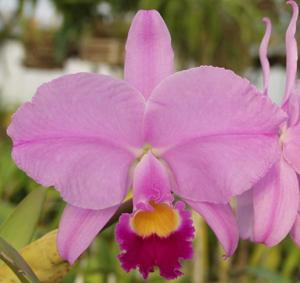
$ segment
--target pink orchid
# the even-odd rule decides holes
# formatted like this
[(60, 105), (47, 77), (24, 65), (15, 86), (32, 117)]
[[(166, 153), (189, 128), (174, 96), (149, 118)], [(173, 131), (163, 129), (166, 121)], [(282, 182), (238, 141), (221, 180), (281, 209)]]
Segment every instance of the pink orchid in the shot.
[[(58, 247), (61, 256), (73, 263), (89, 245), (122, 203), (131, 187), (133, 192), (133, 214), (122, 214), (116, 228), (116, 236), (121, 248), (120, 260), (125, 270), (138, 268), (145, 278), (158, 265), (161, 275), (169, 279), (174, 278), (181, 274), (179, 260), (191, 258), (194, 232), (190, 214), (185, 208), (184, 203), (188, 204), (203, 217), (214, 231), (229, 257), (234, 252), (239, 237), (237, 223), (228, 202), (231, 198), (251, 188), (269, 169), (277, 159), (279, 154), (277, 134), (278, 128), (286, 119), (285, 113), (263, 96), (246, 80), (225, 69), (204, 66), (173, 74), (173, 54), (169, 32), (163, 20), (156, 11), (139, 11), (135, 17), (131, 26), (126, 44), (125, 80), (119, 80), (103, 75), (84, 73), (64, 76), (41, 86), (31, 102), (21, 106), (14, 116), (7, 132), (13, 141), (13, 157), (18, 166), (36, 181), (44, 186), (54, 186), (68, 204), (64, 212), (59, 226)], [(183, 200), (174, 204), (172, 192)]]
[[(278, 133), (279, 146), (281, 153), (280, 159), (276, 162), (266, 175), (249, 191), (238, 197), (238, 214), (241, 237), (245, 239), (251, 239), (252, 241), (264, 243), (268, 246), (274, 246), (284, 239), (289, 231), (296, 244), (300, 245), (300, 225), (299, 196), (300, 152), (300, 89), (295, 83), (297, 68), (297, 44), (295, 38), (297, 18), (298, 18), (298, 7), (294, 0), (286, 2), (291, 5), (293, 10), (293, 15), (286, 33), (286, 66), (287, 72), (286, 76), (285, 95), (281, 106), (288, 116), (288, 121), (282, 125)], [(264, 87), (264, 93), (268, 94), (269, 70), (269, 63), (267, 57), (267, 50), (271, 32), (271, 21), (265, 17), (266, 31), (260, 47), (260, 57), (263, 69)]]

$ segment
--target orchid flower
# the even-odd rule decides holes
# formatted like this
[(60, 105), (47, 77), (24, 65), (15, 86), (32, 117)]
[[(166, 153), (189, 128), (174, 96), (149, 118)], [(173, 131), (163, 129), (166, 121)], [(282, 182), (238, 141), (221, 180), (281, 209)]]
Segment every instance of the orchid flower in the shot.
[[(174, 73), (173, 58), (170, 35), (164, 21), (156, 11), (139, 11), (134, 19), (127, 38), (125, 65), (125, 80), (119, 80), (99, 74), (83, 73), (63, 76), (41, 86), (31, 101), (20, 107), (13, 117), (7, 132), (13, 141), (13, 158), (18, 166), (44, 187), (54, 186), (67, 203), (59, 226), (58, 239), (58, 248), (62, 257), (73, 263), (89, 245), (122, 203), (131, 189), (133, 197), (133, 213), (121, 215), (116, 228), (116, 237), (121, 249), (119, 260), (126, 271), (137, 267), (145, 278), (158, 265), (162, 276), (168, 279), (174, 278), (181, 274), (179, 260), (191, 258), (194, 230), (190, 213), (184, 205), (189, 205), (205, 219), (220, 240), (227, 256), (233, 255), (238, 239), (238, 227), (233, 213), (228, 203), (231, 198), (251, 188), (270, 168), (279, 156), (277, 135), (279, 126), (287, 119), (285, 113), (263, 96), (246, 80), (225, 69), (205, 66)], [(174, 194), (182, 200), (174, 202)]]
[[(238, 197), (238, 213), (240, 232), (242, 238), (266, 244), (268, 246), (273, 246), (277, 244), (286, 237), (289, 231), (296, 244), (300, 245), (300, 227), (299, 194), (300, 154), (300, 89), (295, 82), (297, 69), (297, 44), (295, 38), (297, 18), (298, 18), (298, 7), (295, 1), (288, 1), (287, 3), (292, 6), (293, 14), (286, 33), (286, 78), (285, 93), (281, 107), (288, 114), (288, 120), (280, 128), (278, 134), (279, 147), (281, 152), (281, 157), (273, 166), (265, 176), (249, 191)], [(267, 50), (271, 32), (271, 21), (265, 17), (266, 31), (260, 47), (260, 58), (263, 70), (264, 86), (264, 93), (268, 94), (269, 63), (267, 57)]]

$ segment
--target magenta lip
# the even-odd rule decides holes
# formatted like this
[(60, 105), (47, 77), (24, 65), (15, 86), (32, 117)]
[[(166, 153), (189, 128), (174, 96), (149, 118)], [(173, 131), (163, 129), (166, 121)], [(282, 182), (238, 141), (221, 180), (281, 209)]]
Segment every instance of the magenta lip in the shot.
[(178, 211), (181, 218), (181, 224), (178, 229), (169, 236), (165, 238), (161, 238), (156, 235), (152, 235), (146, 238), (143, 238), (133, 232), (130, 226), (130, 219), (133, 214), (124, 214), (120, 217), (119, 222), (116, 227), (115, 235), (120, 247), (121, 251), (118, 257), (124, 270), (128, 272), (133, 269), (138, 269), (145, 280), (147, 278), (150, 272), (153, 272), (155, 267), (158, 267), (160, 271), (160, 275), (167, 279), (174, 279), (182, 274), (181, 269), (181, 261), (187, 259), (191, 259), (193, 255), (192, 241), (193, 241), (195, 232), (191, 218), (191, 213), (185, 209), (183, 202), (179, 202), (174, 206)]

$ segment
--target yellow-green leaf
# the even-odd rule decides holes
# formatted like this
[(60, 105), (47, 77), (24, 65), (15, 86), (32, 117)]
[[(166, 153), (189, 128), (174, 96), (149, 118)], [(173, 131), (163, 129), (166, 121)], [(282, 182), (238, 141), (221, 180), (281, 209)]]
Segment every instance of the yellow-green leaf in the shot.
[(29, 243), (32, 239), (33, 234), (39, 219), (45, 199), (46, 195), (46, 191), (43, 189), (38, 189), (33, 191), (21, 201), (5, 222), (1, 225), (0, 230), (0, 236), (16, 249), (18, 250), (22, 248)]

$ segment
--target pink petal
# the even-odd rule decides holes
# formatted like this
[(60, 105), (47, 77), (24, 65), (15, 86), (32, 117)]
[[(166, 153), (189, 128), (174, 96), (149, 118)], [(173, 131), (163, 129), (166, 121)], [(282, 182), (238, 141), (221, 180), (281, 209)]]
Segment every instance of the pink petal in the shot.
[(146, 109), (145, 120), (145, 132), (147, 140), (152, 146), (164, 149), (198, 138), (202, 138), (207, 136), (246, 135), (255, 136), (268, 135), (275, 136), (278, 132), (278, 126), (287, 119), (285, 113), (281, 110), (266, 97), (262, 96), (257, 89), (246, 80), (236, 75), (231, 71), (220, 68), (208, 66), (204, 66), (175, 73), (164, 80), (154, 91), (148, 101)]
[(8, 129), (8, 133), (13, 141), (13, 158), (21, 169), (43, 186), (55, 186), (61, 193), (64, 199), (71, 204), (82, 208), (101, 209), (119, 204), (127, 193), (128, 185), (127, 178), (129, 167), (135, 157), (134, 147), (139, 147), (143, 142), (142, 127), (144, 108), (144, 99), (139, 93), (124, 82), (105, 76), (81, 73), (62, 77), (40, 87), (32, 102), (24, 104), (16, 113), (11, 124)]
[(167, 27), (159, 13), (154, 10), (143, 10), (138, 12), (132, 22), (128, 36), (126, 46), (125, 69), (125, 80), (138, 89), (143, 94), (145, 98), (148, 98), (152, 91), (164, 78), (173, 73), (173, 52), (171, 44), (171, 38)]
[(65, 209), (61, 218), (58, 232), (57, 243), (58, 249), (60, 254), (62, 258), (68, 260), (72, 265), (76, 260), (88, 247), (100, 231), (111, 218), (118, 208), (118, 206), (112, 207), (102, 210), (92, 210), (79, 208), (74, 206), (68, 205)]
[(283, 143), (283, 153), (284, 157), (286, 160), (295, 171), (299, 174), (300, 174), (300, 157), (299, 159), (300, 153), (300, 124), (297, 124), (296, 126), (288, 128), (284, 134)]
[(295, 82), (297, 70), (297, 63), (298, 57), (297, 46), (297, 42), (295, 38), (296, 31), (297, 27), (298, 11), (298, 6), (296, 2), (292, 0), (286, 2), (292, 6), (293, 13), (292, 18), (288, 27), (286, 34), (285, 42), (286, 44), (286, 73), (287, 71), (286, 77), (285, 94), (283, 102), (283, 105), (287, 102), (293, 89)]
[(298, 210), (297, 216), (291, 231), (290, 233), (291, 237), (297, 246), (300, 246), (300, 210)]
[(260, 242), (264, 243), (268, 246), (274, 246), (284, 239), (291, 229), (296, 218), (299, 205), (299, 187), (296, 174), (292, 168), (281, 158), (281, 161), (276, 163), (264, 178), (254, 186), (253, 191), (254, 224), (253, 235), (253, 240), (256, 242)]
[(246, 239), (250, 239), (250, 241), (253, 237), (253, 213), (254, 215), (253, 206), (253, 190), (249, 190), (238, 196), (237, 197), (237, 217), (240, 235), (241, 238), (245, 240)]
[(200, 202), (186, 201), (190, 206), (202, 216), (210, 227), (214, 232), (221, 243), (224, 249), (227, 256), (232, 256), (236, 249), (238, 244), (239, 236), (238, 228), (235, 216), (229, 204), (224, 205), (222, 204), (215, 204)]
[(151, 206), (149, 205), (149, 201), (154, 201), (157, 203), (168, 202), (172, 202), (173, 198), (171, 192), (170, 182), (167, 173), (165, 166), (150, 152), (149, 152), (143, 156), (141, 160), (138, 164), (134, 171), (133, 184), (133, 204), (135, 208), (142, 209), (151, 209)]
[(167, 151), (162, 156), (169, 166), (174, 175), (177, 185), (173, 189), (174, 192), (183, 198), (195, 201), (206, 201), (216, 203), (226, 203), (234, 196), (238, 195), (248, 190), (267, 172), (270, 167), (280, 156), (278, 143), (275, 137), (262, 135), (221, 135), (219, 136), (209, 136), (195, 139), (190, 142)]
[(289, 118), (288, 125), (289, 127), (296, 126), (298, 123), (299, 125), (300, 115), (300, 82), (298, 81), (295, 86), (287, 103), (283, 108), (285, 109), (288, 114)]
[(264, 94), (267, 94), (268, 92), (269, 82), (270, 66), (267, 55), (268, 47), (271, 34), (272, 30), (272, 27), (271, 22), (269, 18), (264, 18), (263, 20), (266, 26), (266, 28), (265, 33), (260, 45), (259, 52), (260, 61), (262, 66), (263, 73), (264, 89)]
[(279, 156), (277, 141), (278, 127), (287, 118), (284, 113), (266, 97), (261, 95), (249, 82), (226, 70), (212, 67), (200, 67), (174, 74), (163, 81), (154, 91), (148, 101), (145, 119), (145, 131), (147, 142), (153, 145), (157, 151), (169, 165), (177, 180), (178, 186), (174, 191), (185, 198), (195, 201), (221, 202), (226, 203), (231, 196), (239, 194), (247, 190), (263, 176)]

